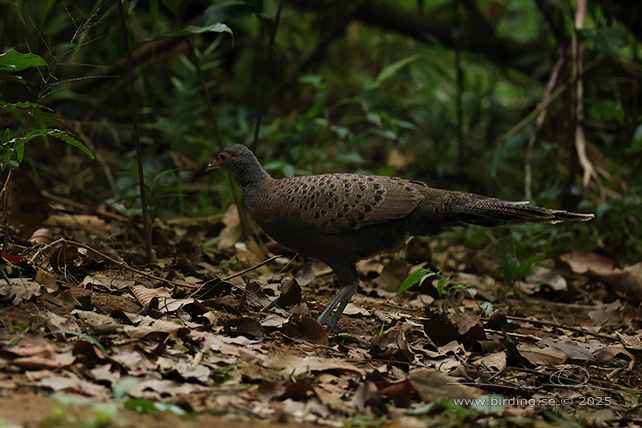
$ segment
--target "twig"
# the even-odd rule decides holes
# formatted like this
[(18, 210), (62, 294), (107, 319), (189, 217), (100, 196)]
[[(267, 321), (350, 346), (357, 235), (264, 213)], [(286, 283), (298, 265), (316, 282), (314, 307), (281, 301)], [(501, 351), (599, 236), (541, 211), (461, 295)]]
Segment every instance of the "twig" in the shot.
[(115, 259), (91, 247), (81, 243), (63, 238), (59, 238), (59, 239), (38, 249), (29, 261), (33, 264), (36, 264), (35, 260), (42, 254), (42, 252), (60, 243), (64, 243), (78, 246), (92, 252), (97, 255), (107, 260), (120, 267), (124, 268), (137, 274), (145, 277), (177, 286), (183, 287), (190, 286), (190, 284), (168, 280), (145, 272), (130, 266), (126, 263)]
[(620, 342), (620, 340), (618, 337), (610, 335), (603, 333), (596, 333), (577, 327), (567, 326), (554, 322), (513, 316), (506, 316), (506, 318), (510, 320), (527, 322), (545, 325), (560, 328), (578, 332), (602, 338)]
[(125, 223), (129, 223), (132, 221), (127, 217), (123, 216), (119, 214), (96, 208), (56, 195), (50, 193), (46, 191), (41, 191), (42, 195), (48, 199), (55, 202), (72, 207), (72, 208), (95, 213), (96, 216)]
[(239, 276), (256, 269), (262, 266), (279, 257), (281, 257), (281, 255), (275, 255), (255, 265), (241, 271), (235, 273), (226, 277), (222, 278), (222, 281), (227, 281), (238, 276)]
[[(223, 278), (219, 278), (223, 281), (227, 281), (231, 279), (244, 274), (248, 272), (256, 269), (260, 267), (281, 256), (282, 255), (275, 255), (255, 265), (243, 270)], [(193, 291), (191, 293), (188, 297), (192, 297), (198, 293), (202, 289), (205, 284), (199, 286)], [(237, 286), (231, 284), (235, 287)]]
[(265, 100), (265, 93), (268, 75), (271, 65), (273, 54), (275, 37), (279, 25), (280, 17), (284, 0), (280, 0), (273, 24), (268, 47), (268, 56), (259, 93), (259, 97), (257, 109), (255, 129), (252, 147), (252, 149), (256, 154), (260, 128)]
[(147, 202), (144, 178), (142, 149), (140, 141), (136, 100), (134, 84), (134, 75), (133, 62), (129, 44), (125, 17), (122, 2), (124, 0), (118, 0), (118, 6), (124, 38), (123, 40), (126, 53), (132, 118), (133, 130), (133, 134), (136, 152), (137, 164), (137, 168), (142, 209), (145, 249), (147, 262), (153, 261), (150, 217)]
[(562, 67), (565, 62), (566, 56), (562, 51), (559, 57), (552, 69), (547, 86), (546, 86), (542, 100), (542, 104), (546, 105), (546, 107), (541, 109), (537, 117), (535, 124), (535, 129), (531, 135), (528, 144), (525, 162), (525, 183), (524, 185), (525, 199), (528, 200), (532, 198), (532, 158), (534, 146), (547, 114), (548, 99), (551, 98), (553, 90), (556, 84)]
[(463, 111), (463, 97), (464, 87), (463, 72), (461, 62), (460, 38), (461, 32), (459, 4), (459, 0), (453, 1), (454, 25), (453, 39), (454, 51), (454, 66), (456, 73), (456, 124), (457, 146), (457, 157), (458, 167), (462, 168), (467, 157), (464, 154)]
[(582, 48), (578, 41), (576, 31), (583, 30), (587, 4), (587, 0), (578, 0), (576, 3), (575, 20), (574, 21), (576, 33), (574, 32), (571, 40), (572, 64), (572, 71), (574, 79), (573, 104), (574, 104), (573, 119), (573, 137), (572, 142), (577, 156), (572, 159), (578, 161), (582, 169), (582, 186), (586, 197), (588, 192), (591, 179), (595, 181), (600, 192), (600, 198), (603, 202), (605, 199), (604, 189), (598, 174), (593, 164), (588, 157), (586, 150), (586, 140), (583, 128), (584, 110), (583, 111), (584, 99), (583, 71), (582, 56)]

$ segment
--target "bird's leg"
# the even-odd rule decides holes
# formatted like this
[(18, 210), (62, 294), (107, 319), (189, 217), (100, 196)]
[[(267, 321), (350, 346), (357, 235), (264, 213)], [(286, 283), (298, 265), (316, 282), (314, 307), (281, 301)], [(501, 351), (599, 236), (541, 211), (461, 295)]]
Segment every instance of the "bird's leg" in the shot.
[(317, 319), (320, 324), (324, 325), (331, 314), (336, 310), (330, 322), (327, 326), (327, 330), (331, 331), (335, 329), (338, 321), (347, 305), (358, 288), (359, 280), (356, 268), (353, 264), (349, 269), (334, 269), (338, 276), (339, 284), (346, 284), (340, 290), (335, 297)]

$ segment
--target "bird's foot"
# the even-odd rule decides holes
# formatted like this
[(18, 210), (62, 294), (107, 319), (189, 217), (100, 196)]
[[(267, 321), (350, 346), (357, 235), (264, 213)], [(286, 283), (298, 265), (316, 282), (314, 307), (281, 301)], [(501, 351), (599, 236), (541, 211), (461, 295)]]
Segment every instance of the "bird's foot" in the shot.
[[(345, 308), (350, 301), (358, 286), (358, 282), (356, 282), (345, 286), (341, 289), (332, 301), (316, 320), (325, 328), (327, 332), (332, 332), (336, 330), (337, 324), (342, 315)], [(332, 313), (333, 315), (329, 323), (326, 322)]]

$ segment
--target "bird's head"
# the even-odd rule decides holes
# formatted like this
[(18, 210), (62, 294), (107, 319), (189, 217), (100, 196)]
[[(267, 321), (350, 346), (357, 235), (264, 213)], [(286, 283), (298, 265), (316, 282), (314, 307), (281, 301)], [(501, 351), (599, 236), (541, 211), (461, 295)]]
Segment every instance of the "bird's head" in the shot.
[(215, 169), (221, 169), (232, 175), (241, 186), (245, 186), (269, 175), (265, 172), (252, 152), (246, 147), (239, 144), (235, 144), (224, 149), (218, 154), (216, 160), (210, 163), (206, 169), (208, 171)]

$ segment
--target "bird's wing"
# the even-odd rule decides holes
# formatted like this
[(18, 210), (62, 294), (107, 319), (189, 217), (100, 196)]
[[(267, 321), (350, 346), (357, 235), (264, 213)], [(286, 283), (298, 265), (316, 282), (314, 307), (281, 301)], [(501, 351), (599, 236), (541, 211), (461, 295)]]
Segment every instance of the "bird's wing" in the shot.
[(424, 197), (418, 188), (425, 184), (396, 178), (367, 176), (356, 174), (328, 174), (315, 176), (296, 177), (279, 180), (275, 188), (276, 195), (287, 208), (285, 214), (301, 226), (317, 228), (328, 234), (337, 233), (348, 230), (356, 230), (369, 225), (402, 218), (414, 210)]

